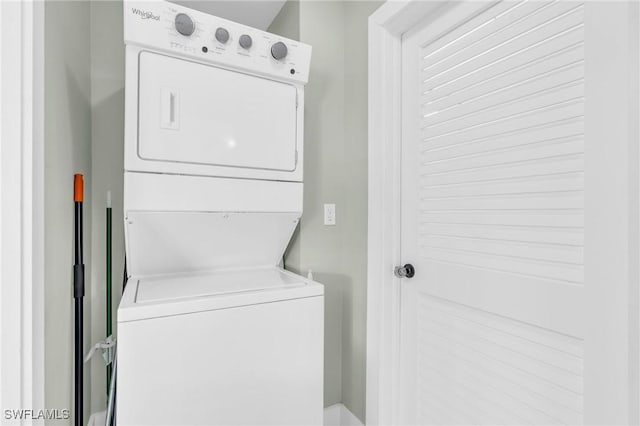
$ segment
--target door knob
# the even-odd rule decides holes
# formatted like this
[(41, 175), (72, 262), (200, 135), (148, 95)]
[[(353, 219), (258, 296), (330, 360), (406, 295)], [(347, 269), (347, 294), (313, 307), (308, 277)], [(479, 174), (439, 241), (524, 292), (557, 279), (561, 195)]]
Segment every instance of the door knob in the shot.
[(403, 266), (399, 266), (395, 267), (394, 272), (395, 276), (399, 278), (412, 278), (415, 274), (415, 268), (410, 264), (406, 264)]

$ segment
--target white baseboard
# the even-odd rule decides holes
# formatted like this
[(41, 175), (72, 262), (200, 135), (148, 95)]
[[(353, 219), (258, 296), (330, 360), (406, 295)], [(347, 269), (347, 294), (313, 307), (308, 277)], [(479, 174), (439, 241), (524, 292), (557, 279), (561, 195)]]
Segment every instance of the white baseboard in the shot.
[[(342, 404), (338, 403), (325, 408), (324, 411), (324, 417), (323, 422), (324, 426), (363, 426), (359, 419)], [(87, 426), (105, 426), (106, 411), (96, 413), (92, 414), (88, 422)]]
[(347, 407), (340, 403), (324, 408), (324, 426), (363, 426), (362, 422), (352, 413), (350, 411)]
[(91, 414), (91, 415), (87, 424), (87, 426), (105, 426), (106, 422), (106, 416), (107, 412), (105, 411), (95, 413)]

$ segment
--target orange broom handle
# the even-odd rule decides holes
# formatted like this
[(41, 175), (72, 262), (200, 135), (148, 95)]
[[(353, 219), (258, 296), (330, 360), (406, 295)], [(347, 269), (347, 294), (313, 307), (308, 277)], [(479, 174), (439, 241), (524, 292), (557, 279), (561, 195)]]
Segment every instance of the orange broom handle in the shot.
[(75, 174), (74, 177), (74, 202), (83, 202), (83, 175), (81, 174)]

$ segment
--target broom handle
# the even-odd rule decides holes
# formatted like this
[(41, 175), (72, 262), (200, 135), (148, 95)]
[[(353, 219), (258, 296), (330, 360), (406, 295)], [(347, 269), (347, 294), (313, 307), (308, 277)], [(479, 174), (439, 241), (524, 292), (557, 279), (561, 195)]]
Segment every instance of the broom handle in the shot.
[[(106, 224), (106, 302), (106, 336), (108, 337), (112, 335), (112, 216), (111, 195), (111, 191), (107, 191)], [(107, 366), (107, 393), (109, 393), (112, 373), (112, 363)]]

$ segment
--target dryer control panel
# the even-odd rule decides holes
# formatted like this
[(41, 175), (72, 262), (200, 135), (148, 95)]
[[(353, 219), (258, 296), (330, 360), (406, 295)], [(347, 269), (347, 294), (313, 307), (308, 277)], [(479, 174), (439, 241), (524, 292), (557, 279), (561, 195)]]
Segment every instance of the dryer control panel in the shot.
[(168, 2), (124, 1), (124, 33), (125, 43), (137, 45), (165, 51), (201, 61), (214, 63), (232, 69), (243, 70), (281, 80), (305, 84), (308, 80), (311, 46), (300, 42), (282, 37)]

